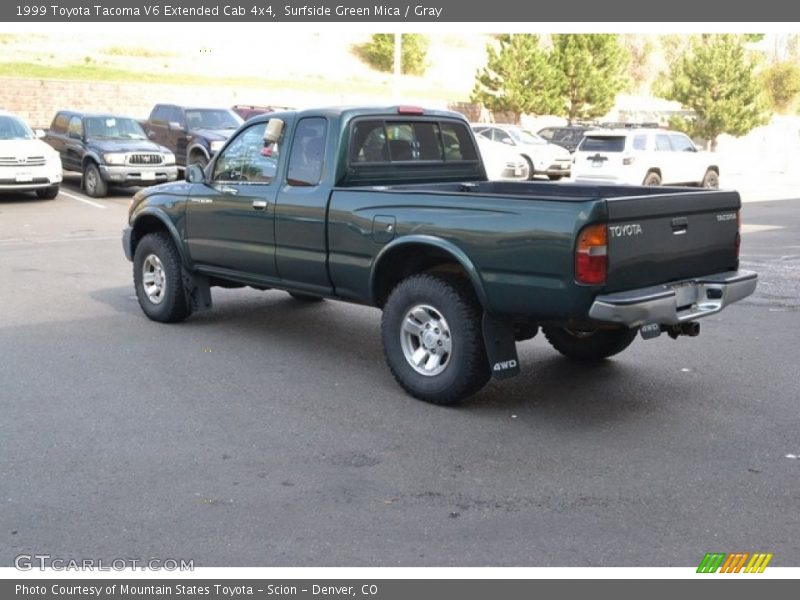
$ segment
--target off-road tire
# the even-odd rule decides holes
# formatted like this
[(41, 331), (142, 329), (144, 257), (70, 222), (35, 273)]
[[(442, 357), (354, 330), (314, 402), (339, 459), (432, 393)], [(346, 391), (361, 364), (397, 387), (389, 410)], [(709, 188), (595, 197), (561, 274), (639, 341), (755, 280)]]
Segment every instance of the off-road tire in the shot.
[[(155, 321), (168, 323), (179, 322), (187, 318), (192, 312), (191, 306), (186, 297), (182, 279), (182, 266), (180, 256), (171, 238), (165, 233), (152, 233), (144, 236), (137, 245), (134, 256), (133, 267), (134, 282), (137, 298), (142, 309), (148, 318)], [(163, 287), (163, 298), (157, 303), (151, 300), (145, 290), (143, 268), (144, 262), (151, 256), (156, 256), (163, 269), (164, 280)]]
[(573, 331), (565, 328), (551, 327), (544, 327), (543, 332), (549, 343), (559, 352), (570, 359), (582, 361), (599, 361), (619, 353), (626, 349), (634, 341), (639, 329), (622, 328), (605, 330)]
[[(384, 354), (389, 367), (397, 382), (411, 395), (421, 400), (439, 405), (451, 405), (479, 391), (490, 380), (491, 374), (481, 330), (482, 309), (469, 282), (463, 278), (452, 274), (416, 274), (400, 282), (391, 293), (385, 305), (381, 324)], [(425, 375), (417, 372), (406, 357), (403, 348), (403, 325), (411, 309), (418, 305), (428, 305), (443, 317), (449, 328), (449, 341), (452, 348), (443, 370), (439, 374)]]

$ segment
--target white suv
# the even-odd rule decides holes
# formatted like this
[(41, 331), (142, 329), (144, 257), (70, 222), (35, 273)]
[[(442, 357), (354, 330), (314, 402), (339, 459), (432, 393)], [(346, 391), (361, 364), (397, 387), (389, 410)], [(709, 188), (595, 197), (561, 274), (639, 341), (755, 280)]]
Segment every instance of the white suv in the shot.
[(719, 169), (712, 155), (698, 150), (690, 139), (683, 133), (659, 129), (643, 129), (589, 130), (575, 152), (572, 173), (576, 181), (642, 185), (697, 185), (707, 188), (719, 188)]

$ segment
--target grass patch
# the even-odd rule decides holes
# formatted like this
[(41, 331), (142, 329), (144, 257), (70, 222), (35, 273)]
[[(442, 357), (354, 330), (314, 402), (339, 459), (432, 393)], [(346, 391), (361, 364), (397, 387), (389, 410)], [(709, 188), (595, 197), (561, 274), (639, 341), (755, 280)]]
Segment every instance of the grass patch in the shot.
[(17, 41), (21, 36), (17, 34), (4, 33), (0, 33), (0, 44), (5, 45)]
[(174, 52), (152, 50), (144, 47), (130, 47), (114, 45), (101, 49), (101, 53), (111, 56), (131, 57), (140, 58), (164, 58), (177, 56)]
[[(281, 89), (310, 92), (322, 90), (328, 93), (335, 93), (344, 95), (361, 94), (389, 95), (391, 91), (391, 82), (384, 83), (348, 80), (329, 80), (325, 79), (307, 80), (287, 80), (246, 77), (214, 77), (183, 73), (168, 74), (161, 71), (133, 71), (99, 64), (92, 62), (54, 67), (49, 65), (24, 62), (0, 62), (0, 77), (9, 77), (43, 79), (80, 80), (102, 82), (127, 82), (151, 84), (217, 86), (268, 89)], [(422, 96), (439, 100), (459, 100), (439, 87), (425, 88), (412, 88), (404, 85), (403, 92), (410, 96)]]

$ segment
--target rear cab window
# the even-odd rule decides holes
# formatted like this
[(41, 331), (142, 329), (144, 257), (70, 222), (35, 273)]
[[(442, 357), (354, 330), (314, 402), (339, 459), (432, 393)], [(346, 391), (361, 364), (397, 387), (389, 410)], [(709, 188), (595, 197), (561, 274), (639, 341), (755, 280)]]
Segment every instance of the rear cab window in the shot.
[(604, 135), (586, 135), (583, 140), (579, 149), (584, 152), (623, 152), (625, 149), (626, 136), (622, 135), (618, 136)]
[(476, 179), (482, 176), (481, 163), (471, 131), (465, 123), (452, 119), (432, 117), (426, 118), (362, 117), (352, 121), (347, 158), (348, 167), (344, 183), (368, 183), (372, 184), (422, 182), (436, 180)]

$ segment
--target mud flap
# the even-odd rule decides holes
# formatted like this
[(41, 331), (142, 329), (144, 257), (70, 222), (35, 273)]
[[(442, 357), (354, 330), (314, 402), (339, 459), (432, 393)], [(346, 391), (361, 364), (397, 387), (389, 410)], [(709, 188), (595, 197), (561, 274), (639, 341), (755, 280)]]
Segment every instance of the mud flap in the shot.
[(493, 318), (488, 313), (484, 312), (482, 323), (483, 337), (492, 374), (495, 379), (505, 379), (518, 375), (520, 370), (516, 347), (513, 323)]
[(183, 268), (182, 273), (183, 285), (187, 300), (191, 307), (193, 312), (196, 312), (212, 308), (212, 301), (209, 282), (207, 277), (190, 272)]

